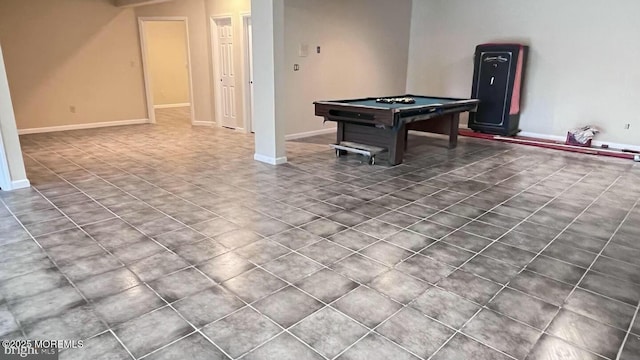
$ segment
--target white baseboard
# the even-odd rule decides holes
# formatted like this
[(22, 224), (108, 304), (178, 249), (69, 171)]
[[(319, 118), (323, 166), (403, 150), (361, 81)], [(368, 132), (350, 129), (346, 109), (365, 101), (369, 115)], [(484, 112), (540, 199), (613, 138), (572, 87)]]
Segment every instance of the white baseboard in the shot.
[(150, 123), (149, 119), (136, 119), (101, 122), (80, 124), (66, 125), (47, 127), (36, 128), (20, 129), (18, 131), (19, 135), (64, 131), (86, 129), (107, 127), (116, 126), (130, 125), (145, 124)]
[(200, 126), (213, 127), (217, 124), (215, 122), (201, 121), (193, 121), (192, 125), (195, 126)]
[(285, 140), (292, 140), (310, 137), (320, 135), (333, 133), (337, 132), (335, 127), (332, 128), (330, 128), (298, 133), (290, 134), (285, 136)]
[(254, 160), (273, 165), (278, 165), (287, 163), (287, 158), (285, 157), (280, 157), (276, 158), (263, 155), (259, 154), (255, 153), (257, 154), (254, 154)]
[[(594, 140), (592, 143), (592, 146), (599, 147), (604, 144), (608, 145), (612, 149), (625, 149), (629, 150), (640, 151), (640, 146), (636, 145), (624, 144), (616, 143), (605, 141)], [(563, 142), (566, 140), (566, 136), (551, 135), (527, 132), (521, 132), (517, 135), (521, 136), (554, 141)]]
[(170, 108), (185, 107), (189, 107), (192, 105), (189, 103), (177, 103), (173, 104), (162, 104), (154, 105), (154, 109), (163, 109)]
[(28, 188), (31, 186), (30, 183), (31, 182), (27, 179), (24, 179), (20, 180), (12, 181), (11, 185), (12, 187), (11, 191), (12, 190), (16, 190), (19, 189)]

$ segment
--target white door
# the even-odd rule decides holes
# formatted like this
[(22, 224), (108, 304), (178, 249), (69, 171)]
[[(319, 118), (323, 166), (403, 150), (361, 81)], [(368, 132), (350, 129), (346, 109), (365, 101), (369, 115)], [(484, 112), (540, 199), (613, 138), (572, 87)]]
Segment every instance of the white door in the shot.
[(221, 125), (225, 127), (235, 128), (237, 126), (236, 117), (235, 80), (235, 75), (233, 51), (233, 31), (231, 19), (215, 19), (217, 36), (216, 42), (217, 52), (217, 62), (216, 66), (218, 74), (218, 113), (220, 117)]
[(253, 69), (252, 46), (252, 23), (251, 18), (247, 18), (247, 29), (246, 27), (247, 35), (247, 57), (248, 61), (249, 83), (249, 93), (248, 100), (249, 108), (250, 124), (250, 128), (251, 132), (255, 132), (254, 119), (254, 113), (253, 98), (254, 94), (253, 79)]

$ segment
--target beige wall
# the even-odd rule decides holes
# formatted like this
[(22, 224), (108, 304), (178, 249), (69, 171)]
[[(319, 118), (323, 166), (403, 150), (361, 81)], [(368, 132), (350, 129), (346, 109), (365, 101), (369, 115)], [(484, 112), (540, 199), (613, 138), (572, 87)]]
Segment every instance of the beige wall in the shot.
[[(1, 0), (0, 5), (0, 42), (2, 43), (18, 128), (23, 129), (146, 118), (144, 91), (139, 47), (133, 10), (114, 7), (109, 0), (28, 0)], [(75, 106), (75, 114), (70, 110)]]
[[(285, 5), (286, 89), (287, 104), (286, 115), (286, 133), (291, 134), (315, 131), (323, 128), (322, 119), (314, 116), (313, 101), (404, 94), (406, 86), (411, 12), (411, 0), (388, 1), (384, 0), (308, 0), (304, 1), (286, 0)], [(298, 57), (299, 44), (307, 44), (309, 49), (308, 57)], [(300, 71), (293, 72), (294, 64), (300, 64)], [(316, 46), (321, 46), (321, 54), (316, 53)]]
[(211, 77), (209, 61), (208, 26), (204, 0), (181, 0), (154, 5), (144, 6), (135, 8), (135, 15), (138, 17), (151, 17), (174, 16), (187, 17), (188, 21), (188, 25), (190, 56), (192, 71), (193, 109), (195, 113), (195, 121), (200, 122), (210, 122), (214, 121), (212, 114), (213, 106), (212, 108)]
[(189, 80), (186, 33), (185, 21), (149, 21), (144, 24), (147, 60), (152, 88), (153, 100), (154, 105), (180, 104), (189, 103)]
[[(470, 95), (473, 70), (473, 52), (477, 44), (489, 42), (522, 41), (531, 44), (530, 64), (525, 85), (524, 104), (520, 126), (523, 131), (563, 138), (569, 129), (586, 124), (596, 125), (604, 131), (595, 140), (640, 146), (640, 124), (635, 106), (640, 96), (640, 23), (637, 16), (640, 12), (640, 2), (633, 0), (603, 1), (599, 0), (540, 0), (536, 1), (520, 0), (414, 0), (407, 91), (427, 94), (466, 97)], [(627, 123), (632, 125), (628, 131), (623, 128)]]

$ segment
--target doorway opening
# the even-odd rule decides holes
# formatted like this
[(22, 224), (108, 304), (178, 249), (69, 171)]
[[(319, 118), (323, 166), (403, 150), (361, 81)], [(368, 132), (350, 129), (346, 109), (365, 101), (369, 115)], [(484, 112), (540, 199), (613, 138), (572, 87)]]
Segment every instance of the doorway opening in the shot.
[(161, 122), (165, 125), (176, 126), (191, 126), (195, 120), (193, 105), (192, 73), (191, 68), (188, 28), (188, 21), (186, 17), (143, 17), (139, 19), (140, 37), (148, 115), (151, 123)]

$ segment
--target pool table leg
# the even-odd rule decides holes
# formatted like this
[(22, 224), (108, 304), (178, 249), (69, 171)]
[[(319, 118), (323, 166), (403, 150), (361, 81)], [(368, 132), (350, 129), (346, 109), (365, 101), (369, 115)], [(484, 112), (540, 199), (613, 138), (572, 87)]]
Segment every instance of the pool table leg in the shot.
[(450, 120), (449, 139), (449, 149), (451, 149), (456, 148), (457, 144), (459, 127), (459, 113), (454, 113), (456, 114), (451, 114)]
[(400, 128), (396, 129), (392, 129), (391, 131), (395, 132), (391, 137), (391, 142), (389, 146), (389, 162), (391, 166), (399, 164), (403, 162), (403, 158), (406, 147), (406, 143), (407, 135), (408, 131), (406, 125), (403, 124)]

